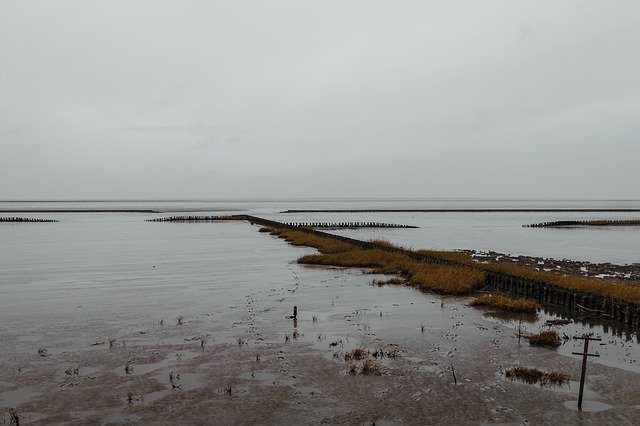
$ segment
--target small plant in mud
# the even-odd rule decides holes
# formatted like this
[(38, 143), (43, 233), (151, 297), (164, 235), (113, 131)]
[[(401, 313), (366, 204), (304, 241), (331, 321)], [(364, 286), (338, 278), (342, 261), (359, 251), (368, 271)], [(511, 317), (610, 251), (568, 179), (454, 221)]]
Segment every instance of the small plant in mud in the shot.
[(132, 373), (133, 369), (131, 365), (128, 363), (126, 363), (124, 370), (127, 375)]
[(41, 347), (37, 349), (37, 354), (42, 357), (46, 357), (47, 355), (47, 351), (46, 349)]
[(293, 335), (291, 335), (294, 340), (296, 340), (300, 337), (300, 333), (295, 329), (292, 334)]
[(112, 338), (109, 338), (108, 341), (109, 344), (109, 348), (112, 348), (116, 346), (117, 344), (117, 343), (116, 339)]
[(180, 375), (181, 374), (170, 371), (169, 374), (169, 382), (172, 387), (172, 389), (181, 389), (181, 385), (180, 385), (176, 383), (180, 380)]
[(78, 376), (79, 374), (79, 368), (81, 367), (77, 366), (79, 367), (71, 367), (66, 370), (65, 369), (65, 374), (70, 376), (74, 375)]
[(348, 374), (354, 375), (358, 374), (365, 375), (383, 375), (383, 370), (382, 366), (379, 361), (372, 359), (368, 358), (360, 363), (356, 362), (349, 364), (347, 370)]
[(164, 319), (160, 319), (162, 320), (159, 320), (159, 325), (162, 326), (164, 325)]
[(561, 386), (566, 384), (570, 381), (570, 376), (564, 373), (555, 371), (548, 373), (534, 368), (519, 366), (515, 366), (505, 371), (505, 377), (513, 381), (521, 381), (530, 384), (539, 384), (544, 387)]
[(203, 348), (204, 348), (206, 341), (204, 338), (200, 338), (200, 347)]
[(241, 337), (238, 337), (237, 339), (237, 343), (240, 347), (241, 346), (246, 344), (245, 340)]
[(258, 353), (257, 351), (255, 355), (256, 363), (259, 363), (261, 359), (259, 351)]
[(390, 345), (385, 348), (380, 348), (370, 353), (375, 358), (381, 358), (385, 357), (390, 358), (396, 358), (401, 355), (402, 351), (398, 346)]
[(182, 325), (184, 320), (184, 316), (183, 315), (179, 315), (176, 319), (177, 323), (177, 325)]
[(542, 331), (541, 333), (533, 335), (529, 337), (529, 342), (531, 346), (537, 346), (549, 348), (553, 349), (557, 349), (561, 344), (561, 340), (558, 333), (554, 330), (549, 330), (547, 331)]
[(17, 413), (12, 409), (9, 409), (10, 420), (10, 424), (14, 424), (17, 426), (19, 426), (19, 417)]
[(369, 352), (363, 347), (358, 347), (354, 349), (345, 353), (344, 357), (345, 361), (357, 360), (361, 360), (369, 356)]
[(285, 342), (289, 342), (291, 338), (291, 336), (288, 332), (286, 335), (285, 333)]
[(317, 321), (318, 323), (318, 318), (317, 316), (313, 316), (312, 318), (312, 322), (316, 323)]

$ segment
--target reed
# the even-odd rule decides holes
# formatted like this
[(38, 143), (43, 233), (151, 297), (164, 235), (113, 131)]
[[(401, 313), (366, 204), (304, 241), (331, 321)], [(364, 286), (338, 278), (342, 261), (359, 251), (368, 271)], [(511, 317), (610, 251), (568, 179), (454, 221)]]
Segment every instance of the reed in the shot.
[(283, 239), (296, 246), (315, 247), (321, 253), (304, 256), (298, 259), (298, 263), (333, 266), (371, 268), (376, 272), (389, 275), (400, 275), (407, 283), (423, 290), (454, 294), (465, 294), (480, 286), (485, 281), (486, 273), (496, 273), (554, 286), (577, 292), (597, 295), (607, 299), (630, 302), (640, 307), (640, 286), (609, 280), (571, 275), (550, 271), (541, 271), (528, 267), (497, 262), (479, 262), (464, 253), (449, 251), (423, 250), (411, 251), (385, 241), (372, 241), (371, 243), (384, 246), (379, 248), (366, 248), (340, 239), (333, 236), (292, 229), (274, 228), (269, 233)]
[(515, 366), (505, 371), (505, 377), (513, 381), (521, 381), (530, 384), (539, 384), (544, 387), (561, 386), (568, 383), (570, 379), (570, 376), (564, 373), (555, 371), (548, 373), (534, 368), (519, 366)]
[(505, 310), (513, 312), (524, 313), (536, 313), (541, 307), (539, 304), (531, 300), (520, 298), (516, 299), (502, 295), (480, 295), (471, 304), (472, 306), (493, 308)]
[(558, 333), (554, 330), (549, 330), (547, 331), (543, 331), (538, 334), (533, 335), (529, 337), (529, 342), (531, 346), (536, 346), (549, 348), (553, 349), (557, 349), (561, 345), (561, 341)]

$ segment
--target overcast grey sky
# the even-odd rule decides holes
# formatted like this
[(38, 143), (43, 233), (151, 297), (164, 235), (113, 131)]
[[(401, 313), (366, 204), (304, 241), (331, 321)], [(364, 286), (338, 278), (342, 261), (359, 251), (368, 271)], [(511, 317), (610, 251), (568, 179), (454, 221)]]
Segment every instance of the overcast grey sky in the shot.
[(113, 198), (342, 197), (537, 197), (640, 198), (640, 1), (313, 1), (58, 1), (0, 0), (0, 199)]

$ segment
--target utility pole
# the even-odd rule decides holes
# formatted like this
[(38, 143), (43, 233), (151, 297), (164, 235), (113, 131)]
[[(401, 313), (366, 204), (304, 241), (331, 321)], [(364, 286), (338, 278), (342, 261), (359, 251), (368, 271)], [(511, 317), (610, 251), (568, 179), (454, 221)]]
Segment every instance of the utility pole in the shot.
[(595, 357), (599, 357), (599, 354), (592, 354), (588, 353), (589, 343), (591, 341), (601, 341), (601, 338), (595, 338), (585, 334), (581, 337), (575, 336), (572, 338), (575, 340), (584, 340), (584, 347), (583, 352), (572, 352), (572, 354), (577, 355), (582, 355), (583, 357), (581, 375), (579, 391), (578, 404), (578, 409), (582, 411), (582, 405), (584, 386), (585, 379), (587, 358), (590, 356)]

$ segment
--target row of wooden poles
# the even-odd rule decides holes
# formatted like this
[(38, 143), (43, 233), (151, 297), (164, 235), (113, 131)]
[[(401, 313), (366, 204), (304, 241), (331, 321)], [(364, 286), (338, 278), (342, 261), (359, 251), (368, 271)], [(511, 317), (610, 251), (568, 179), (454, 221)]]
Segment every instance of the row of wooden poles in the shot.
[(304, 222), (302, 223), (287, 223), (288, 226), (292, 226), (308, 228), (417, 228), (416, 226), (396, 224), (389, 223), (367, 222), (340, 222), (336, 223), (322, 222)]
[(59, 222), (58, 220), (48, 219), (31, 218), (13, 217), (0, 217), (0, 222), (8, 223), (23, 222), (37, 222), (41, 223), (48, 222)]
[(148, 222), (185, 222), (206, 221), (216, 221), (221, 219), (216, 216), (173, 216), (171, 217), (167, 217), (151, 219), (145, 220)]
[(523, 225), (523, 227), (537, 228), (542, 227), (551, 227), (574, 226), (578, 226), (583, 224), (583, 222), (577, 221), (551, 221), (549, 222), (545, 222), (533, 224)]

